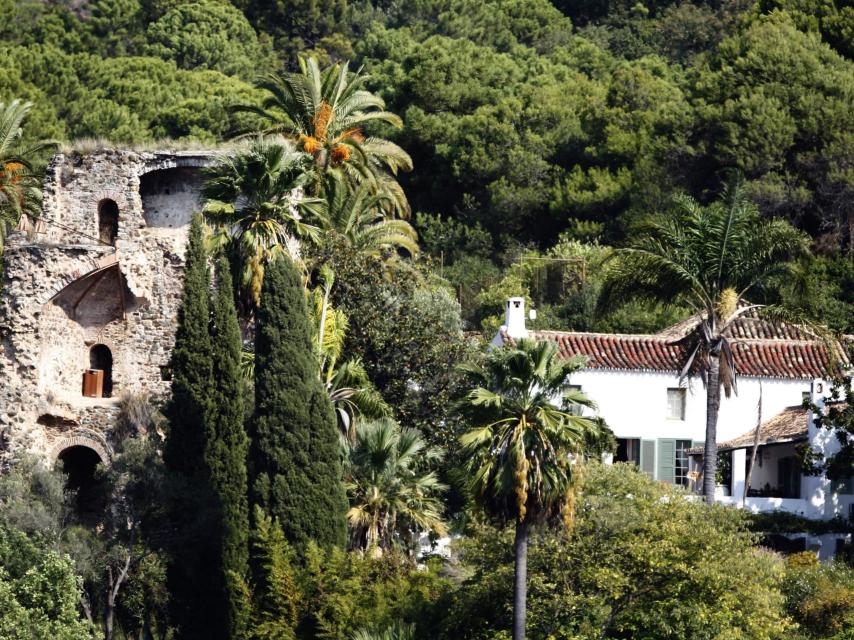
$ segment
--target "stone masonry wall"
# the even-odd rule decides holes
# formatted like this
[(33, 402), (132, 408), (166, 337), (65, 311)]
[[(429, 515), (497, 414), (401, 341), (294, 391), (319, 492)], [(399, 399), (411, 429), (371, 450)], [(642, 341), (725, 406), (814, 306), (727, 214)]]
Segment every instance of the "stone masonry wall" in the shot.
[[(119, 410), (118, 399), (124, 393), (145, 393), (161, 399), (169, 391), (167, 369), (174, 338), (176, 314), (182, 287), (184, 254), (189, 220), (200, 207), (200, 168), (214, 163), (214, 152), (173, 153), (108, 150), (85, 155), (57, 155), (48, 167), (44, 189), (43, 220), (38, 233), (10, 235), (5, 253), (0, 302), (0, 459), (26, 451), (56, 457), (64, 447), (86, 441), (101, 455), (110, 451), (112, 428)], [(82, 373), (90, 366), (89, 353), (94, 345), (106, 345), (113, 355), (113, 397), (96, 399), (82, 397)], [(119, 210), (118, 233), (114, 248), (98, 241), (98, 204), (106, 198), (116, 201)], [(140, 182), (148, 185), (149, 212), (140, 193)]]

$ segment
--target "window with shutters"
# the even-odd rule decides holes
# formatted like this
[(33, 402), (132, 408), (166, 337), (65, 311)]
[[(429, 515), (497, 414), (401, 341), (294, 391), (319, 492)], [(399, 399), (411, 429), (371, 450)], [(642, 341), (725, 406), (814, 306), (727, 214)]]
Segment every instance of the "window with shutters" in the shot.
[(692, 440), (676, 440), (675, 467), (675, 482), (680, 485), (689, 486), (689, 460), (688, 451), (692, 445)]
[(674, 483), (676, 478), (676, 440), (670, 439), (659, 439), (658, 442), (657, 479), (667, 483)]
[(682, 388), (667, 388), (667, 418), (675, 420), (685, 420), (686, 390)]
[(614, 458), (614, 462), (630, 462), (636, 465), (640, 465), (640, 438), (617, 438), (617, 449)]

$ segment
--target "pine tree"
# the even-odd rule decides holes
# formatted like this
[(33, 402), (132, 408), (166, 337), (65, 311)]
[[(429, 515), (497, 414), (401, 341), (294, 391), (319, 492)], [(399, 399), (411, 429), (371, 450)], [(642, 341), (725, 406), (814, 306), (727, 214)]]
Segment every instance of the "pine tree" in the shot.
[(223, 584), (216, 569), (219, 552), (215, 532), (219, 530), (218, 505), (210, 485), (205, 453), (208, 436), (208, 419), (212, 412), (213, 384), (213, 356), (211, 339), (210, 280), (204, 243), (204, 226), (200, 216), (196, 216), (191, 224), (185, 262), (183, 295), (178, 311), (178, 324), (171, 362), (172, 378), (171, 399), (166, 408), (169, 430), (164, 450), (164, 461), (170, 474), (171, 486), (170, 518), (175, 528), (167, 577), (172, 606), (172, 617), (181, 640), (226, 639), (226, 621), (222, 600)]
[(341, 478), (340, 453), (335, 415), (329, 399), (321, 385), (311, 343), (306, 300), (298, 272), (289, 258), (281, 257), (266, 268), (256, 326), (256, 407), (250, 430), (251, 441), (249, 463), (251, 501), (280, 523), (289, 542), (300, 548), (312, 540), (322, 546), (343, 545), (345, 541), (347, 501)]
[(248, 439), (244, 427), (243, 383), (240, 368), (242, 345), (234, 301), (232, 280), (228, 263), (223, 256), (217, 262), (217, 286), (213, 307), (213, 408), (208, 423), (205, 458), (212, 489), (217, 498), (221, 528), (219, 533), (221, 546), (220, 567), (224, 582), (225, 610), (228, 616), (229, 638), (242, 638), (246, 630), (249, 614), (245, 599), (248, 564), (248, 499), (246, 462), (248, 450)]

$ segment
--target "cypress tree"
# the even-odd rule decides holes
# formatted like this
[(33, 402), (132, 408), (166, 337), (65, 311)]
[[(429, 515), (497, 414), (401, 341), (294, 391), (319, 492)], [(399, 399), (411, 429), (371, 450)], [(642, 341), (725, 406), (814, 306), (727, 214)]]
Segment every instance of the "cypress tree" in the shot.
[(204, 227), (201, 216), (195, 216), (191, 223), (185, 262), (183, 294), (179, 307), (175, 343), (171, 360), (172, 377), (171, 398), (165, 410), (169, 422), (169, 432), (164, 449), (164, 460), (172, 482), (170, 518), (175, 528), (167, 574), (173, 621), (178, 628), (178, 638), (184, 640), (225, 639), (225, 613), (221, 605), (223, 586), (216, 570), (219, 549), (211, 532), (217, 530), (217, 502), (210, 488), (205, 454), (208, 435), (208, 419), (212, 412), (213, 384), (213, 357), (211, 337), (210, 281), (204, 244)]
[(212, 490), (217, 497), (220, 525), (220, 567), (226, 601), (223, 605), (228, 618), (229, 638), (240, 638), (244, 636), (248, 623), (248, 608), (245, 595), (248, 570), (248, 495), (246, 461), (248, 450), (248, 439), (244, 426), (243, 383), (240, 368), (242, 344), (234, 302), (232, 280), (228, 263), (223, 256), (217, 262), (217, 287), (213, 304), (213, 410), (210, 416), (205, 455)]
[(164, 448), (164, 462), (171, 471), (191, 476), (200, 473), (203, 467), (203, 445), (205, 429), (205, 419), (210, 409), (213, 379), (212, 346), (210, 335), (209, 275), (207, 267), (207, 257), (204, 245), (204, 228), (201, 216), (196, 215), (191, 223), (185, 261), (183, 294), (178, 310), (176, 335), (170, 365), (172, 375), (171, 399), (166, 408), (166, 413), (170, 423), (170, 432)]
[(342, 483), (340, 453), (334, 410), (319, 377), (317, 363), (312, 350), (306, 300), (298, 271), (288, 258), (282, 256), (267, 266), (262, 288), (261, 302), (256, 321), (255, 414), (250, 426), (250, 500), (281, 523), (288, 541), (299, 547), (313, 540), (322, 546), (343, 545), (346, 538), (346, 512), (348, 504)]

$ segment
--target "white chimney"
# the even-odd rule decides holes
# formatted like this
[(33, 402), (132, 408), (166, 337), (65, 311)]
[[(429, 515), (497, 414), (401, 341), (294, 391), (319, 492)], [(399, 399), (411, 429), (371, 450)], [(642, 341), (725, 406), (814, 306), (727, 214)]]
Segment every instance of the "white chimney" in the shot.
[(525, 338), (529, 335), (526, 328), (525, 305), (524, 297), (512, 297), (507, 300), (506, 305), (506, 309), (505, 330), (508, 337), (515, 339), (521, 338)]

